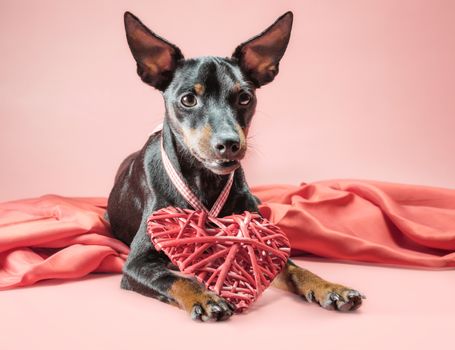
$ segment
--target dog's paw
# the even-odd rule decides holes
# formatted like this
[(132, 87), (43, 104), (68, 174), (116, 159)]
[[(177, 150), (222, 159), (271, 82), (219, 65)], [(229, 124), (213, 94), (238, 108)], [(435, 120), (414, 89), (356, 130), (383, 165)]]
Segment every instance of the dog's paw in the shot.
[(236, 307), (224, 299), (211, 292), (205, 292), (201, 300), (195, 302), (191, 308), (190, 315), (193, 320), (208, 321), (221, 321), (226, 320), (233, 315)]
[(322, 307), (329, 310), (335, 310), (345, 312), (353, 311), (359, 308), (362, 304), (362, 300), (366, 298), (363, 294), (358, 291), (336, 284), (327, 283), (312, 290), (307, 291), (303, 296), (308, 302), (317, 302)]
[(218, 321), (227, 320), (235, 312), (235, 307), (227, 301), (213, 292), (207, 290), (204, 286), (193, 279), (183, 278), (177, 278), (173, 284), (169, 292), (170, 296), (175, 303), (188, 312), (193, 320), (208, 321)]

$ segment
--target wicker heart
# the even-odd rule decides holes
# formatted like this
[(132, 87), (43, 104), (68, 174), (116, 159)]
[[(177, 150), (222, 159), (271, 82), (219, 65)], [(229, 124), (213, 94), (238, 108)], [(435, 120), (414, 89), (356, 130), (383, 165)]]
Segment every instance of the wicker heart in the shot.
[(157, 250), (162, 250), (181, 271), (194, 276), (209, 289), (228, 300), (237, 307), (236, 311), (241, 312), (259, 297), (281, 270), (289, 257), (290, 247), (288, 239), (280, 229), (256, 213), (245, 212), (241, 215), (233, 215), (221, 218), (210, 217), (203, 211), (195, 211), (187, 209), (168, 207), (155, 212), (148, 218), (148, 232), (154, 245)]

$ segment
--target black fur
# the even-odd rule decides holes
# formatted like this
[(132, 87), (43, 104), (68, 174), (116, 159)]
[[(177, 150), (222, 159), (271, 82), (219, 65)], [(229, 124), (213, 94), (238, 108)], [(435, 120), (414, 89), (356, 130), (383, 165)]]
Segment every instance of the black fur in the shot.
[[(162, 165), (159, 140), (164, 139), (164, 147), (173, 165), (184, 177), (189, 186), (207, 208), (212, 206), (228, 178), (228, 172), (217, 165), (213, 168), (213, 162), (227, 158), (226, 167), (235, 172), (233, 186), (220, 216), (246, 211), (257, 212), (258, 200), (250, 192), (239, 162), (246, 152), (246, 136), (256, 105), (255, 88), (273, 79), (269, 75), (264, 81), (258, 81), (259, 74), (254, 74), (255, 66), (247, 61), (252, 58), (246, 53), (244, 58), (242, 52), (258, 39), (267, 41), (267, 34), (257, 37), (240, 46), (233, 58), (205, 57), (185, 60), (179, 49), (153, 33), (131, 14), (125, 13), (125, 20), (128, 42), (138, 67), (138, 73), (143, 81), (163, 91), (166, 109), (162, 131), (150, 136), (142, 149), (126, 158), (119, 168), (108, 202), (108, 217), (114, 235), (132, 248), (125, 265), (121, 287), (171, 303), (182, 303), (170, 292), (178, 280), (187, 279), (174, 272), (175, 268), (164, 254), (155, 251), (146, 232), (146, 220), (151, 213), (169, 205), (185, 208), (190, 208), (170, 181)], [(277, 66), (289, 39), (288, 33), (278, 42), (268, 42), (269, 48), (254, 54), (267, 56)], [(224, 302), (218, 299), (207, 302), (205, 313), (219, 319), (227, 318), (231, 314)], [(182, 98), (186, 93), (197, 97), (197, 105), (189, 108), (182, 104)], [(288, 13), (281, 18), (289, 32), (292, 15)], [(234, 142), (238, 147), (232, 148), (232, 152), (224, 153), (224, 147)], [(192, 314), (200, 315), (201, 303), (195, 303)], [(192, 281), (194, 289), (203, 294), (207, 292)], [(247, 104), (240, 104), (241, 97), (249, 99)], [(196, 87), (197, 83), (203, 88), (200, 92)], [(225, 310), (221, 316), (219, 309)]]
[[(216, 175), (191, 154), (170, 117), (167, 109), (162, 131), (151, 136), (141, 150), (130, 155), (121, 165), (108, 201), (108, 215), (114, 235), (129, 245), (138, 231), (140, 224), (155, 210), (171, 205), (184, 208), (191, 208), (176, 190), (168, 177), (161, 162), (160, 145), (161, 133), (164, 137), (164, 148), (175, 168), (181, 172), (190, 188), (208, 209), (212, 206), (226, 182), (228, 175)], [(225, 100), (232, 101), (226, 77), (222, 82), (216, 76), (217, 71), (210, 68), (218, 61), (223, 61), (226, 65), (221, 69), (231, 69), (233, 75), (235, 66), (224, 59), (208, 57), (190, 60), (188, 65), (184, 62), (175, 75), (178, 82), (173, 82), (165, 92), (168, 106), (179, 102), (172, 96), (179, 96), (197, 82), (210, 82), (206, 86), (207, 101), (211, 99), (217, 101), (220, 106), (208, 106), (197, 112), (174, 110), (180, 127), (197, 128), (208, 123), (213, 125), (213, 130), (225, 128), (227, 124), (238, 122), (241, 127), (249, 126), (255, 106), (246, 111), (244, 107), (236, 110), (227, 106)], [(224, 216), (233, 213), (241, 213), (245, 210), (257, 211), (257, 200), (250, 192), (244, 177), (243, 169), (239, 167), (235, 172), (233, 187), (226, 203), (220, 215)], [(238, 70), (238, 79), (243, 79)], [(210, 107), (216, 110), (211, 112)]]

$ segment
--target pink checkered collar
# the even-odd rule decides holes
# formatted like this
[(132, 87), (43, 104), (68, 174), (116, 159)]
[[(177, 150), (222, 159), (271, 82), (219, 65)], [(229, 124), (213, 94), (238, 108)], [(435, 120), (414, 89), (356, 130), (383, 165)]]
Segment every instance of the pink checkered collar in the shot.
[(227, 182), (217, 199), (212, 207), (209, 211), (199, 199), (191, 190), (184, 179), (182, 175), (175, 169), (166, 153), (164, 149), (163, 142), (163, 137), (161, 134), (161, 154), (164, 167), (170, 179), (179, 192), (192, 207), (196, 210), (201, 210), (205, 212), (210, 216), (217, 217), (221, 211), (227, 199), (231, 189), (233, 182), (234, 175), (234, 171), (229, 174), (229, 177)]

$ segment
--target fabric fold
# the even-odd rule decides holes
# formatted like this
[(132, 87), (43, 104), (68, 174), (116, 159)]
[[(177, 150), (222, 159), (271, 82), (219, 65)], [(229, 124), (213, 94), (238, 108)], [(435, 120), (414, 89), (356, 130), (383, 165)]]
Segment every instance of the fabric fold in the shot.
[(419, 267), (455, 267), (455, 190), (413, 185), (395, 184), (383, 182), (362, 180), (329, 180), (299, 186), (277, 187), (262, 186), (252, 189), (263, 202), (260, 211), (274, 223), (279, 225), (289, 237), (294, 252), (301, 251), (323, 257), (347, 261), (353, 261), (392, 265), (403, 265)]
[[(433, 187), (390, 183), (367, 180), (328, 180), (298, 186), (286, 185), (269, 185), (253, 187), (252, 191), (262, 202), (260, 209), (261, 213), (285, 232), (290, 240), (293, 254), (308, 253), (326, 258), (354, 262), (365, 262), (386, 265), (434, 268), (455, 268), (455, 190)], [(44, 279), (70, 279), (79, 278), (93, 272), (120, 273), (129, 250), (126, 245), (111, 235), (108, 222), (103, 219), (108, 199), (100, 197), (66, 197), (55, 195), (46, 195), (41, 197), (0, 203), (0, 290), (29, 285)]]

